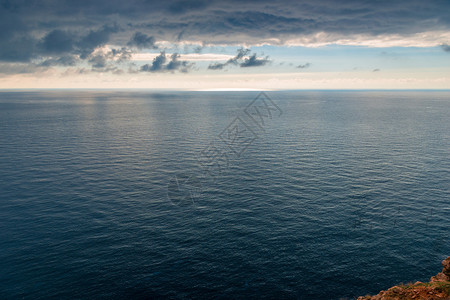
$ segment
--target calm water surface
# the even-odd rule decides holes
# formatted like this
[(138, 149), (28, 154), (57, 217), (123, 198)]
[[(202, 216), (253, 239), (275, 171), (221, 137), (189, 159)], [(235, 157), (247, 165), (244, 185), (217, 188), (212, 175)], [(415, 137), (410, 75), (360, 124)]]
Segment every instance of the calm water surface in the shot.
[[(339, 299), (374, 293), (398, 283), (427, 279), (442, 269), (440, 263), (450, 252), (450, 92), (267, 92), (276, 106), (259, 106), (261, 115), (253, 120), (243, 111), (259, 93), (253, 92), (104, 92), (49, 91), (45, 92), (0, 92), (0, 299), (93, 298), (97, 299), (148, 298), (218, 298)], [(246, 148), (237, 156), (224, 142), (237, 131), (251, 134), (238, 146)], [(216, 159), (217, 153), (227, 160), (220, 169), (206, 172), (202, 159)], [(263, 128), (255, 124), (265, 116)], [(195, 194), (188, 186), (193, 183)]]

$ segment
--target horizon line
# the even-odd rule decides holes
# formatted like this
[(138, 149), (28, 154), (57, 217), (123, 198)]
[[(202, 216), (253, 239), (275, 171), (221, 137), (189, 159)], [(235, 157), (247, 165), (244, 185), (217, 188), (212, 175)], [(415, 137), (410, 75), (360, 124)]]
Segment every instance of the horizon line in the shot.
[(200, 92), (278, 92), (301, 91), (450, 91), (450, 89), (431, 89), (426, 88), (408, 89), (373, 89), (375, 88), (367, 89), (326, 89), (265, 89), (227, 88), (205, 89), (197, 90), (193, 89), (171, 88), (166, 89), (162, 88), (0, 88), (0, 92), (17, 91), (84, 91), (130, 91), (134, 90), (139, 91), (165, 91)]

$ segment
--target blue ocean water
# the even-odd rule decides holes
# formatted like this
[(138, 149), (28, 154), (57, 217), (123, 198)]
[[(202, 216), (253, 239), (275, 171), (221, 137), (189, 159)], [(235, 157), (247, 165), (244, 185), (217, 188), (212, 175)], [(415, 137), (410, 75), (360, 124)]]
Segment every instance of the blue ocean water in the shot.
[(31, 91), (0, 93), (0, 299), (94, 298), (99, 299), (211, 298), (226, 299), (339, 299), (374, 293), (398, 283), (427, 279), (441, 270), (440, 262), (450, 254), (450, 92), (384, 91), (328, 91), (268, 92), (255, 100), (257, 92)]

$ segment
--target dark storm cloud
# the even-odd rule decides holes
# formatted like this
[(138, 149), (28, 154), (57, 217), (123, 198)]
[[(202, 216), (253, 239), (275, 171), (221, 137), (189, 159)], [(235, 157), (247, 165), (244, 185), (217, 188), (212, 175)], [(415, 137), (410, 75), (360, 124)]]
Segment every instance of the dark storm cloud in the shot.
[(35, 49), (36, 39), (31, 35), (29, 27), (25, 21), (26, 15), (22, 14), (17, 11), (17, 5), (11, 1), (0, 1), (0, 61), (9, 62), (21, 62), (30, 60), (33, 57)]
[(136, 32), (127, 44), (127, 45), (136, 47), (140, 49), (144, 48), (151, 49), (157, 49), (157, 47), (155, 44), (155, 39), (153, 36), (149, 36), (145, 34), (140, 32)]
[(0, 61), (9, 62), (28, 62), (32, 58), (36, 56), (36, 40), (28, 35), (22, 35), (9, 39), (4, 43), (0, 41)]
[(185, 12), (182, 18), (162, 18), (160, 23), (152, 22), (144, 22), (140, 25), (153, 30), (163, 30), (167, 35), (162, 39), (168, 39), (181, 33), (183, 39), (199, 40), (214, 43), (256, 43), (273, 38), (283, 41), (290, 38), (322, 32), (344, 36), (351, 34), (361, 34), (372, 35), (393, 33), (406, 35), (429, 30), (443, 30), (449, 27), (449, 22), (446, 16), (449, 12), (450, 3), (435, 1), (397, 1), (393, 2), (381, 1), (343, 1), (319, 0), (312, 3), (308, 1), (279, 1), (275, 2), (255, 1), (240, 1), (214, 2), (204, 8)]
[[(124, 45), (132, 38), (135, 33), (146, 29), (151, 30), (149, 35), (158, 40), (175, 40), (181, 34), (182, 39), (197, 39), (201, 41), (251, 43), (271, 38), (283, 39), (296, 36), (321, 32), (343, 34), (411, 34), (431, 30), (448, 30), (450, 26), (450, 2), (439, 0), (421, 1), (417, 0), (379, 1), (344, 0), (338, 2), (333, 0), (299, 1), (209, 1), (193, 0), (173, 1), (131, 0), (127, 1), (117, 0), (96, 0), (90, 1), (50, 0), (39, 2), (21, 0), (13, 1), (2, 0), (0, 8), (0, 25), (2, 25), (1, 39), (28, 35), (36, 38), (48, 34), (54, 30), (62, 30), (54, 33), (54, 38), (65, 38), (56, 35), (62, 31), (84, 32), (94, 30), (83, 41), (82, 46), (89, 48), (109, 40), (110, 36), (121, 28), (121, 33), (115, 36), (114, 40)], [(138, 36), (136, 43), (151, 41)], [(116, 21), (118, 27), (111, 26), (97, 29)], [(49, 44), (50, 49), (56, 49)]]
[(168, 63), (166, 64), (168, 60), (165, 52), (163, 51), (158, 56), (154, 58), (152, 64), (146, 64), (140, 67), (140, 71), (145, 72), (165, 72), (169, 71), (170, 72), (179, 71), (185, 73), (193, 66), (186, 61), (179, 61), (179, 54), (175, 53), (171, 55)]
[(208, 6), (208, 2), (206, 1), (192, 0), (187, 0), (183, 1), (176, 1), (170, 4), (168, 8), (168, 11), (174, 14), (182, 14), (186, 13), (190, 11), (196, 11), (201, 10), (207, 7)]
[[(450, 31), (450, 1), (438, 0), (400, 0), (396, 1), (328, 0), (271, 1), (237, 0), (222, 1), (190, 0), (167, 1), (145, 0), (94, 0), (90, 1), (60, 0), (32, 1), (24, 0), (0, 0), (0, 62), (30, 62), (36, 59), (42, 61), (49, 60), (49, 65), (61, 58), (75, 55), (82, 61), (90, 62), (94, 65), (101, 65), (101, 59), (91, 57), (95, 49), (107, 44), (121, 48), (127, 46), (140, 49), (156, 49), (155, 41), (196, 41), (205, 44), (253, 45), (265, 42), (282, 43), (288, 40), (318, 33), (325, 33), (324, 39), (345, 38), (353, 34), (372, 36), (380, 34), (396, 34), (403, 36), (434, 30)], [(267, 64), (266, 58), (250, 57), (238, 63), (245, 67)], [(234, 62), (211, 65), (209, 69), (220, 69)], [(67, 64), (63, 58), (60, 65)]]
[(56, 54), (65, 53), (69, 52), (73, 50), (73, 34), (63, 30), (56, 29), (48, 33), (42, 40), (40, 44), (44, 52), (51, 54)]
[(109, 41), (111, 34), (112, 34), (118, 31), (117, 26), (103, 26), (98, 29), (91, 29), (83, 35), (80, 35), (75, 32), (71, 32), (57, 29), (49, 32), (37, 43), (38, 54), (43, 55), (65, 54), (70, 53), (75, 54), (79, 54), (82, 59), (87, 58), (97, 47), (105, 45)]

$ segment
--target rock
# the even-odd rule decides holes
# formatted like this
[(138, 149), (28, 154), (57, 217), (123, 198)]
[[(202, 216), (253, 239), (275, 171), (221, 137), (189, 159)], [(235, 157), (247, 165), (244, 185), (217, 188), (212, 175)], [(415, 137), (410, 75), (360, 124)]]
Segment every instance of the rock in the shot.
[(441, 299), (450, 300), (450, 257), (447, 257), (442, 263), (443, 267), (443, 271), (432, 277), (431, 276), (430, 282), (423, 283), (419, 281), (406, 285), (394, 286), (385, 291), (381, 291), (378, 295), (359, 297), (358, 300), (382, 300), (413, 299), (430, 300)]
[(443, 268), (441, 272), (434, 276), (430, 279), (431, 282), (442, 281), (450, 281), (450, 257), (447, 257), (446, 259), (442, 261)]
[(450, 281), (450, 280), (449, 276), (445, 275), (445, 274), (441, 272), (436, 275), (432, 277), (431, 276), (430, 282), (445, 281)]
[(443, 273), (448, 276), (450, 276), (450, 257), (448, 257), (442, 262), (443, 268), (442, 273)]

